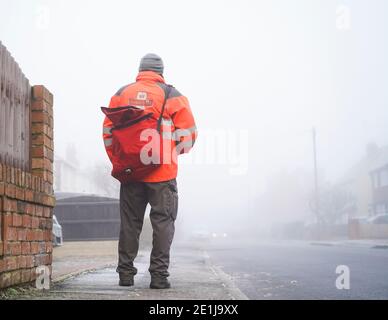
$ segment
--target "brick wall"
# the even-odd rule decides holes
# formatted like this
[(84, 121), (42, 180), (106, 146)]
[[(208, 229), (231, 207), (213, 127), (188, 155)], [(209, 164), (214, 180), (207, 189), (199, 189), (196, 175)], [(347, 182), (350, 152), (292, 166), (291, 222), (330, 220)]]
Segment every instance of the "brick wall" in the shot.
[(31, 282), (36, 279), (36, 267), (46, 265), (51, 269), (52, 257), (52, 218), (55, 201), (53, 194), (53, 96), (44, 86), (36, 86), (32, 88), (31, 119), (31, 173), (0, 163), (0, 288)]

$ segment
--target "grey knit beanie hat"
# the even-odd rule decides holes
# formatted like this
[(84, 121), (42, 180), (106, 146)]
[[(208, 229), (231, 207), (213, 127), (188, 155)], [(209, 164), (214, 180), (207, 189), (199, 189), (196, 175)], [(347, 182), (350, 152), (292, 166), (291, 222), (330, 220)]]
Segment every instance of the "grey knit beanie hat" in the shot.
[(144, 56), (141, 61), (139, 69), (140, 72), (145, 71), (152, 71), (157, 73), (161, 75), (163, 75), (164, 70), (164, 66), (163, 61), (158, 55), (150, 53)]

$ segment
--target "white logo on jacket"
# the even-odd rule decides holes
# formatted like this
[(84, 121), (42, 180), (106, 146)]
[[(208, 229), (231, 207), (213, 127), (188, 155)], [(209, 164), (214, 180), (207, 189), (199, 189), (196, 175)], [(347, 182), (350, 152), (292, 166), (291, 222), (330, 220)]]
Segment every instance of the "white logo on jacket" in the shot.
[(138, 92), (137, 97), (138, 100), (144, 100), (144, 101), (148, 99), (148, 94), (145, 92)]

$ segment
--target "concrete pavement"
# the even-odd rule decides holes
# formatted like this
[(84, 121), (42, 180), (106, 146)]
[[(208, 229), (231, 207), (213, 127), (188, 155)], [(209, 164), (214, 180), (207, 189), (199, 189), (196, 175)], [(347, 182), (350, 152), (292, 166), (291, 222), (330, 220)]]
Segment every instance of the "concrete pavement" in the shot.
[(53, 271), (52, 278), (53, 282), (58, 282), (70, 277), (75, 276), (84, 272), (103, 268), (115, 265), (118, 259), (117, 248), (118, 244), (117, 241), (90, 241), (86, 242), (66, 242), (64, 246), (54, 248), (53, 257)]
[[(148, 272), (150, 250), (142, 250), (135, 264), (138, 269), (138, 274), (135, 278), (135, 286), (130, 288), (123, 288), (118, 286), (118, 275), (115, 271), (116, 257), (109, 248), (113, 248), (117, 251), (116, 243), (112, 243), (87, 243), (67, 244), (58, 250), (61, 254), (55, 256), (53, 267), (53, 283), (50, 291), (33, 290), (27, 295), (20, 296), (19, 299), (36, 299), (59, 300), (65, 299), (88, 300), (178, 300), (182, 299), (195, 300), (201, 299), (208, 300), (243, 300), (247, 298), (234, 284), (230, 277), (219, 268), (213, 265), (208, 257), (201, 248), (194, 246), (179, 246), (173, 249), (170, 269), (172, 288), (168, 290), (149, 290), (150, 276)], [(102, 246), (104, 254), (94, 255), (89, 247), (97, 249), (98, 245)], [(64, 251), (68, 251), (69, 255), (65, 255)], [(81, 255), (84, 251), (86, 256)]]

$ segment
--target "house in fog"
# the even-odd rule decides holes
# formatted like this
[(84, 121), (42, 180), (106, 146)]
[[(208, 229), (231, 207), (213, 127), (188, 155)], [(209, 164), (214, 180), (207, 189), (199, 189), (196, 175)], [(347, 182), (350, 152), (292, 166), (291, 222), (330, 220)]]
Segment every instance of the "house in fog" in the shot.
[(54, 193), (61, 193), (94, 194), (104, 196), (108, 195), (104, 186), (100, 183), (96, 183), (92, 176), (84, 171), (78, 166), (67, 161), (61, 157), (55, 156), (54, 169)]
[(366, 149), (366, 153), (364, 157), (343, 176), (339, 183), (339, 185), (354, 196), (355, 204), (348, 216), (349, 218), (356, 217), (370, 216), (388, 212), (388, 146), (380, 147), (374, 144), (369, 144)]
[(388, 147), (385, 150), (381, 152), (374, 166), (370, 172), (370, 176), (372, 184), (372, 193), (371, 210), (374, 215), (380, 214), (384, 214), (388, 213)]

